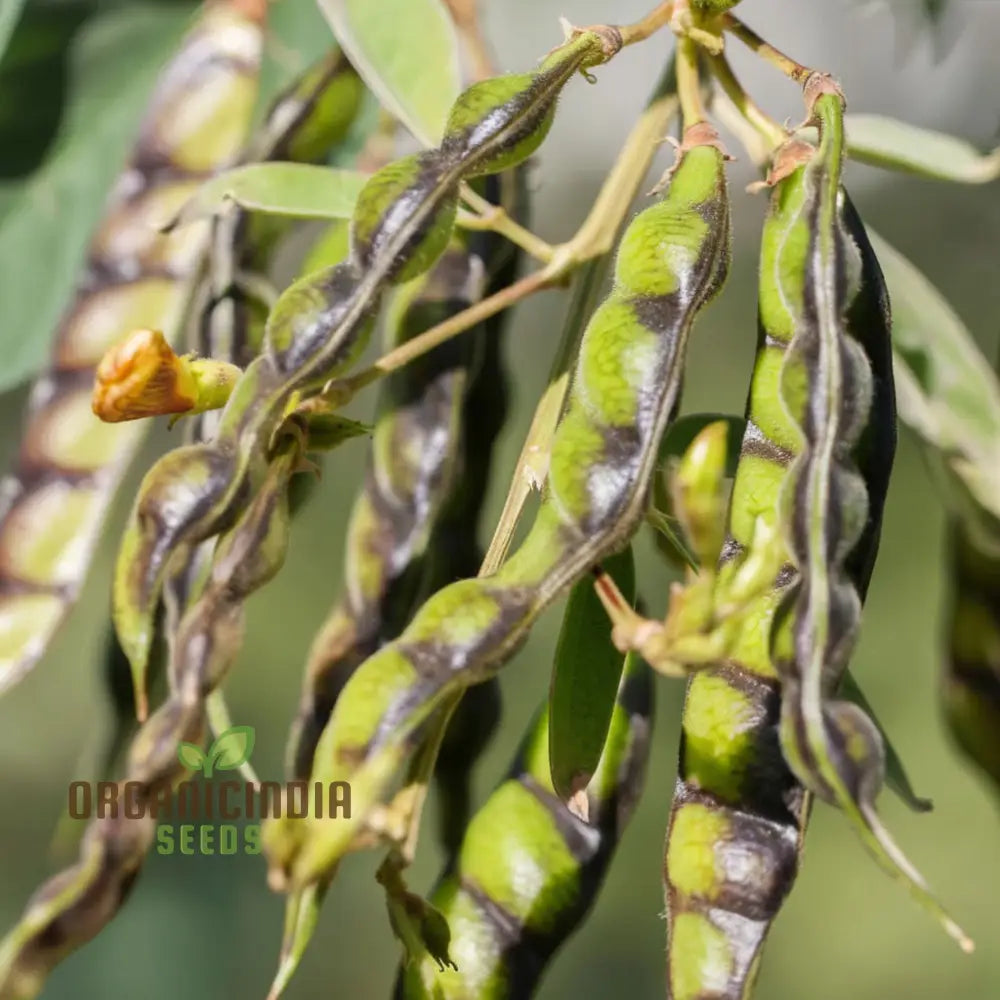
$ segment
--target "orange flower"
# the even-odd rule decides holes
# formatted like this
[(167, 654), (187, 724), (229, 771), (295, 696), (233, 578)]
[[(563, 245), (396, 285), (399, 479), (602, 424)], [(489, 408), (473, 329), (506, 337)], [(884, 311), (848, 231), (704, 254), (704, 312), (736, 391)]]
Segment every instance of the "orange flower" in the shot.
[(98, 366), (92, 402), (93, 412), (104, 422), (118, 422), (168, 414), (197, 413), (223, 406), (241, 370), (228, 363), (176, 355), (160, 331), (140, 328), (107, 352)]

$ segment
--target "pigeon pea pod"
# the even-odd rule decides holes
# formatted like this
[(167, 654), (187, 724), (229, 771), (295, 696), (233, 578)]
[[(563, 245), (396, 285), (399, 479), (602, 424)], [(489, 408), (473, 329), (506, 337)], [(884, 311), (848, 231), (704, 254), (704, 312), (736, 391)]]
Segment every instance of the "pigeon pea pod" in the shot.
[[(266, 307), (253, 287), (260, 284), (279, 243), (290, 227), (289, 221), (256, 215), (231, 204), (215, 219), (211, 258), (200, 290), (202, 303), (195, 325), (197, 354), (245, 367), (261, 352)], [(359, 111), (363, 89), (357, 74), (338, 50), (311, 66), (273, 101), (261, 126), (250, 142), (242, 158), (244, 162), (280, 161), (316, 162), (325, 158), (333, 147), (342, 141)], [(170, 577), (166, 590), (167, 606), (176, 614), (182, 609), (210, 559), (210, 545), (205, 545)], [(217, 424), (218, 412), (212, 411), (186, 421), (187, 441), (192, 442), (208, 439)], [(140, 693), (144, 685), (139, 679), (135, 686)]]
[[(668, 832), (665, 871), (668, 917), (668, 995), (677, 1000), (741, 1000), (751, 994), (768, 931), (795, 880), (811, 799), (785, 761), (778, 734), (783, 692), (769, 640), (776, 617), (795, 581), (795, 569), (783, 538), (767, 531), (768, 543), (780, 545), (773, 582), (750, 600), (736, 619), (725, 658), (691, 676), (684, 706), (679, 774)], [(817, 154), (812, 146), (794, 140), (779, 152), (774, 170), (784, 178), (774, 186), (762, 237), (757, 351), (747, 407), (747, 423), (732, 491), (726, 537), (718, 567), (716, 601), (725, 600), (753, 552), (761, 520), (769, 529), (781, 523), (781, 495), (802, 445), (801, 432), (780, 391), (783, 364), (802, 322), (805, 258), (810, 242), (808, 162)], [(862, 223), (849, 199), (843, 194), (843, 223), (850, 278), (845, 328), (862, 350), (874, 378), (872, 416), (851, 452), (873, 499), (861, 541), (849, 558), (845, 570), (861, 598), (866, 593), (878, 540), (879, 518), (895, 444), (888, 300), (881, 272)], [(752, 861), (737, 867), (735, 858)]]
[(293, 827), (276, 821), (264, 830), (274, 884), (304, 885), (322, 876), (344, 852), (369, 811), (382, 802), (416, 728), (456, 693), (493, 675), (519, 648), (540, 612), (562, 591), (630, 537), (642, 519), (660, 438), (677, 404), (688, 337), (696, 317), (719, 289), (728, 271), (730, 231), (723, 155), (715, 131), (700, 123), (689, 129), (666, 195), (635, 218), (624, 235), (617, 257), (614, 290), (592, 316), (582, 340), (567, 408), (555, 432), (544, 499), (524, 543), (495, 574), (452, 584), (428, 599), (403, 634), (360, 666), (343, 690), (317, 748), (313, 780), (351, 779), (354, 805), (351, 819), (334, 826), (311, 820)]
[[(355, 668), (383, 644), (398, 635), (432, 576), (446, 582), (477, 570), (475, 528), (487, 466), (470, 480), (470, 436), (475, 432), (477, 457), (487, 459), (499, 424), (490, 410), (477, 413), (475, 421), (463, 422), (463, 408), (474, 387), (469, 382), (486, 349), (485, 338), (496, 331), (481, 329), (449, 342), (390, 376), (383, 385), (369, 468), (349, 520), (345, 569), (346, 592), (329, 616), (312, 646), (302, 700), (290, 748), (290, 769), (296, 778), (309, 777), (315, 746), (337, 696)], [(457, 236), (429, 272), (400, 289), (389, 312), (391, 347), (479, 301), (509, 246), (492, 233), (482, 233), (478, 239)], [(469, 491), (477, 493), (466, 511), (453, 510), (452, 529), (440, 547), (429, 544), (449, 506), (455, 508)], [(498, 379), (503, 373), (491, 370), (487, 377)], [(446, 546), (448, 558), (438, 554)]]
[(396, 988), (396, 1000), (509, 1000), (531, 996), (554, 953), (582, 923), (593, 903), (642, 790), (651, 734), (653, 691), (651, 672), (638, 657), (630, 656), (622, 678), (605, 749), (586, 791), (586, 819), (575, 813), (554, 793), (550, 778), (547, 713), (544, 709), (529, 732), (508, 775), (473, 818), (456, 855), (443, 874), (429, 900), (446, 918), (451, 931), (449, 950), (458, 968), (441, 970), (429, 956), (402, 969)]
[[(820, 148), (804, 169), (805, 194), (802, 211), (808, 234), (800, 277), (800, 320), (781, 369), (779, 394), (797, 429), (798, 454), (783, 485), (781, 499), (795, 579), (779, 613), (773, 637), (782, 690), (780, 733), (782, 750), (791, 769), (808, 790), (843, 809), (871, 853), (884, 869), (908, 884), (913, 895), (966, 951), (973, 945), (936, 900), (880, 822), (873, 803), (884, 781), (884, 752), (878, 728), (860, 707), (835, 697), (857, 638), (863, 595), (853, 577), (870, 575), (877, 550), (882, 513), (894, 449), (895, 410), (889, 347), (884, 347), (882, 370), (876, 371), (846, 319), (847, 306), (861, 274), (858, 250), (844, 226), (844, 197), (840, 180), (843, 151), (843, 97), (829, 78), (815, 73), (805, 83), (807, 103), (819, 126)], [(859, 463), (854, 451), (867, 448)], [(875, 429), (866, 446), (865, 429)]]
[(206, 175), (233, 164), (244, 143), (254, 107), (263, 41), (261, 23), (242, 12), (252, 5), (218, 2), (210, 5), (162, 73), (146, 110), (129, 161), (110, 194), (105, 213), (91, 241), (82, 277), (55, 334), (51, 364), (29, 395), (23, 441), (14, 467), (0, 487), (0, 690), (18, 681), (37, 661), (78, 596), (112, 496), (143, 437), (145, 424), (102, 424), (91, 411), (91, 390), (98, 362), (108, 348), (134, 327), (154, 325), (172, 342), (178, 341), (193, 287), (210, 240), (204, 222), (166, 236), (158, 231)]
[(365, 342), (382, 295), (392, 285), (414, 278), (431, 267), (451, 239), (461, 181), (515, 165), (531, 154), (547, 133), (561, 88), (578, 72), (608, 60), (622, 45), (616, 28), (582, 31), (551, 53), (533, 73), (501, 77), (473, 85), (455, 103), (441, 147), (393, 162), (376, 173), (361, 192), (351, 224), (349, 258), (343, 263), (294, 283), (278, 300), (267, 321), (264, 352), (246, 371), (223, 410), (213, 442), (174, 450), (149, 471), (137, 497), (134, 516), (121, 545), (115, 580), (115, 618), (122, 644), (135, 667), (148, 657), (154, 613), (171, 556), (222, 530), (259, 480), (272, 439), (296, 399), (317, 390), (349, 365)]

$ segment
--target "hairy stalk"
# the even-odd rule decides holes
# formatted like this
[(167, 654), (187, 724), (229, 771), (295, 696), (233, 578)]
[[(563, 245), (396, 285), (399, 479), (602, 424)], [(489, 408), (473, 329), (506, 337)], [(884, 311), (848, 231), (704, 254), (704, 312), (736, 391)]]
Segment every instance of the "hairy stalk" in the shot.
[(202, 223), (168, 236), (157, 231), (210, 173), (233, 165), (244, 143), (255, 102), (263, 39), (260, 21), (243, 14), (240, 3), (212, 3), (161, 75), (142, 120), (134, 148), (109, 197), (103, 218), (93, 238), (74, 297), (57, 328), (50, 367), (34, 384), (27, 407), (23, 442), (13, 470), (0, 482), (0, 691), (20, 680), (39, 659), (77, 598), (112, 497), (147, 428), (142, 424), (105, 425), (91, 413), (91, 393), (96, 367), (107, 349), (135, 327), (154, 325), (173, 343), (179, 339), (194, 284), (209, 246), (208, 224)]

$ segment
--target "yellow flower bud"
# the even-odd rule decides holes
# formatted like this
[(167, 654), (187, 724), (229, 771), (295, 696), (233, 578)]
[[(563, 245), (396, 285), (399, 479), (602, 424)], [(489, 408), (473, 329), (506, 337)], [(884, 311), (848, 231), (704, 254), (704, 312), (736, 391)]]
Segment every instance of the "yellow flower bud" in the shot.
[(93, 412), (104, 422), (118, 422), (168, 414), (192, 414), (223, 406), (241, 372), (236, 366), (227, 363), (176, 355), (160, 331), (140, 328), (107, 352), (98, 366), (92, 402)]

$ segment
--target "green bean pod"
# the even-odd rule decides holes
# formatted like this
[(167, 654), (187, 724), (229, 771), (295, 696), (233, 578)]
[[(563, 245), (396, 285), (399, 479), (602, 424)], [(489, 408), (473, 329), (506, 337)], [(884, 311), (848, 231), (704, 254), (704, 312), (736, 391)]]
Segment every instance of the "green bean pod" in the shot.
[[(679, 773), (668, 831), (664, 872), (668, 920), (668, 996), (676, 1000), (742, 1000), (751, 994), (768, 931), (795, 880), (811, 800), (784, 760), (778, 734), (782, 692), (769, 641), (777, 612), (789, 594), (796, 572), (783, 542), (784, 555), (774, 562), (781, 566), (769, 588), (752, 599), (737, 618), (727, 658), (691, 676), (684, 706)], [(790, 172), (773, 190), (762, 237), (757, 352), (746, 411), (747, 422), (732, 492), (726, 538), (718, 568), (715, 600), (724, 600), (751, 554), (760, 521), (770, 529), (781, 523), (781, 495), (802, 445), (798, 426), (781, 400), (782, 366), (801, 323), (803, 256), (809, 245), (808, 180), (804, 163), (817, 155), (813, 147), (795, 141), (781, 152)], [(853, 274), (845, 327), (864, 352), (873, 375), (876, 419), (870, 421), (853, 454), (876, 502), (863, 539), (848, 565), (849, 576), (861, 597), (867, 590), (877, 544), (880, 513), (895, 443), (888, 301), (883, 278), (859, 217), (844, 193), (843, 219)]]
[[(203, 304), (196, 318), (194, 350), (200, 355), (246, 367), (260, 352), (267, 309), (250, 286), (263, 279), (274, 253), (293, 223), (252, 213), (231, 204), (213, 223), (212, 252), (200, 295)], [(345, 136), (360, 109), (363, 86), (352, 66), (337, 50), (310, 67), (273, 101), (262, 124), (249, 143), (241, 159), (245, 162), (286, 161), (320, 163)], [(172, 574), (166, 585), (166, 602), (174, 620), (193, 592), (211, 554), (211, 545), (205, 545)], [(186, 419), (186, 440), (192, 442), (208, 439), (219, 422), (217, 412), (211, 411)], [(135, 684), (140, 693), (145, 684)]]
[(58, 324), (49, 369), (36, 381), (28, 401), (22, 444), (13, 468), (0, 485), (0, 690), (17, 682), (37, 662), (77, 597), (113, 495), (147, 428), (141, 423), (105, 424), (90, 411), (95, 368), (107, 349), (137, 326), (156, 326), (174, 343), (179, 337), (193, 285), (208, 247), (209, 234), (203, 222), (166, 236), (158, 231), (207, 175), (233, 164), (246, 139), (256, 98), (262, 47), (262, 8), (251, 16), (246, 3), (211, 3), (162, 73), (144, 115), (133, 150), (108, 199), (105, 213), (92, 239), (74, 298)]
[[(865, 350), (845, 324), (846, 309), (861, 274), (857, 250), (845, 230), (840, 176), (843, 153), (843, 96), (828, 77), (814, 73), (806, 83), (807, 103), (819, 127), (820, 145), (804, 171), (806, 190), (802, 211), (808, 234), (800, 292), (800, 322), (786, 353), (779, 382), (780, 396), (798, 431), (799, 453), (784, 481), (782, 503), (795, 579), (779, 613), (773, 637), (782, 690), (780, 736), (783, 753), (792, 771), (809, 791), (842, 808), (875, 859), (888, 872), (908, 884), (913, 895), (966, 951), (972, 943), (932, 896), (925, 883), (880, 822), (873, 803), (884, 781), (884, 748), (877, 727), (859, 706), (835, 697), (857, 638), (863, 599), (854, 577), (869, 574), (876, 555), (883, 506), (893, 457), (894, 395), (889, 374), (882, 375), (880, 386)], [(883, 443), (867, 450), (868, 466), (860, 466), (854, 452), (863, 447), (866, 427)], [(888, 346), (883, 347), (885, 373), (892, 369)]]
[[(492, 450), (506, 413), (506, 383), (500, 349), (501, 315), (390, 376), (385, 383), (369, 471), (349, 522), (346, 570), (347, 590), (318, 635), (311, 652), (303, 696), (290, 747), (290, 771), (298, 778), (308, 777), (318, 739), (340, 690), (358, 665), (404, 627), (422, 596), (477, 570), (481, 556), (477, 538), (478, 519), (485, 494)], [(512, 280), (518, 258), (508, 243), (487, 232), (456, 240), (428, 275), (401, 289), (390, 315), (396, 344), (475, 302), (490, 287), (505, 287)], [(467, 820), (468, 769), (488, 740), (499, 718), (499, 693), (494, 683), (477, 687), (457, 710), (439, 754), (437, 776), (442, 792), (443, 823), (453, 842)], [(515, 215), (522, 196), (521, 172), (508, 172), (488, 189), (489, 197)]]
[(729, 254), (729, 210), (722, 153), (715, 131), (703, 123), (689, 129), (666, 195), (631, 222), (617, 255), (614, 290), (594, 314), (584, 332), (567, 407), (554, 435), (545, 494), (533, 525), (522, 545), (494, 575), (453, 583), (427, 601), (401, 636), (363, 663), (344, 688), (318, 745), (312, 779), (352, 781), (352, 817), (335, 825), (312, 820), (292, 826), (277, 820), (264, 829), (274, 885), (302, 886), (322, 877), (342, 854), (370, 809), (382, 801), (418, 727), (454, 694), (493, 675), (521, 645), (539, 614), (553, 599), (604, 557), (620, 548), (642, 521), (660, 437), (677, 403), (688, 336), (697, 315), (719, 289), (727, 273)]
[(529, 731), (509, 774), (471, 820), (460, 847), (429, 899), (446, 918), (451, 931), (449, 951), (458, 968), (440, 970), (429, 955), (401, 970), (395, 993), (396, 1000), (520, 1000), (531, 996), (553, 955), (579, 927), (592, 907), (643, 786), (651, 732), (653, 697), (652, 673), (641, 659), (630, 655), (622, 680), (605, 748), (595, 774), (586, 788), (587, 819), (580, 818), (553, 791), (549, 766), (547, 711), (543, 710)]
[(487, 80), (470, 87), (454, 104), (441, 147), (394, 162), (376, 173), (361, 192), (351, 224), (348, 261), (295, 283), (283, 294), (268, 318), (265, 351), (246, 371), (231, 394), (213, 442), (178, 449), (165, 456), (147, 474), (136, 501), (134, 515), (121, 545), (115, 580), (115, 616), (121, 642), (137, 670), (148, 656), (153, 619), (168, 561), (177, 553), (224, 529), (259, 480), (272, 439), (294, 400), (317, 391), (352, 362), (369, 334), (382, 295), (390, 286), (412, 279), (429, 269), (451, 240), (461, 181), (515, 166), (535, 150), (547, 134), (561, 89), (578, 72), (605, 61), (621, 47), (621, 34), (615, 29), (585, 30), (549, 55), (535, 72)]

